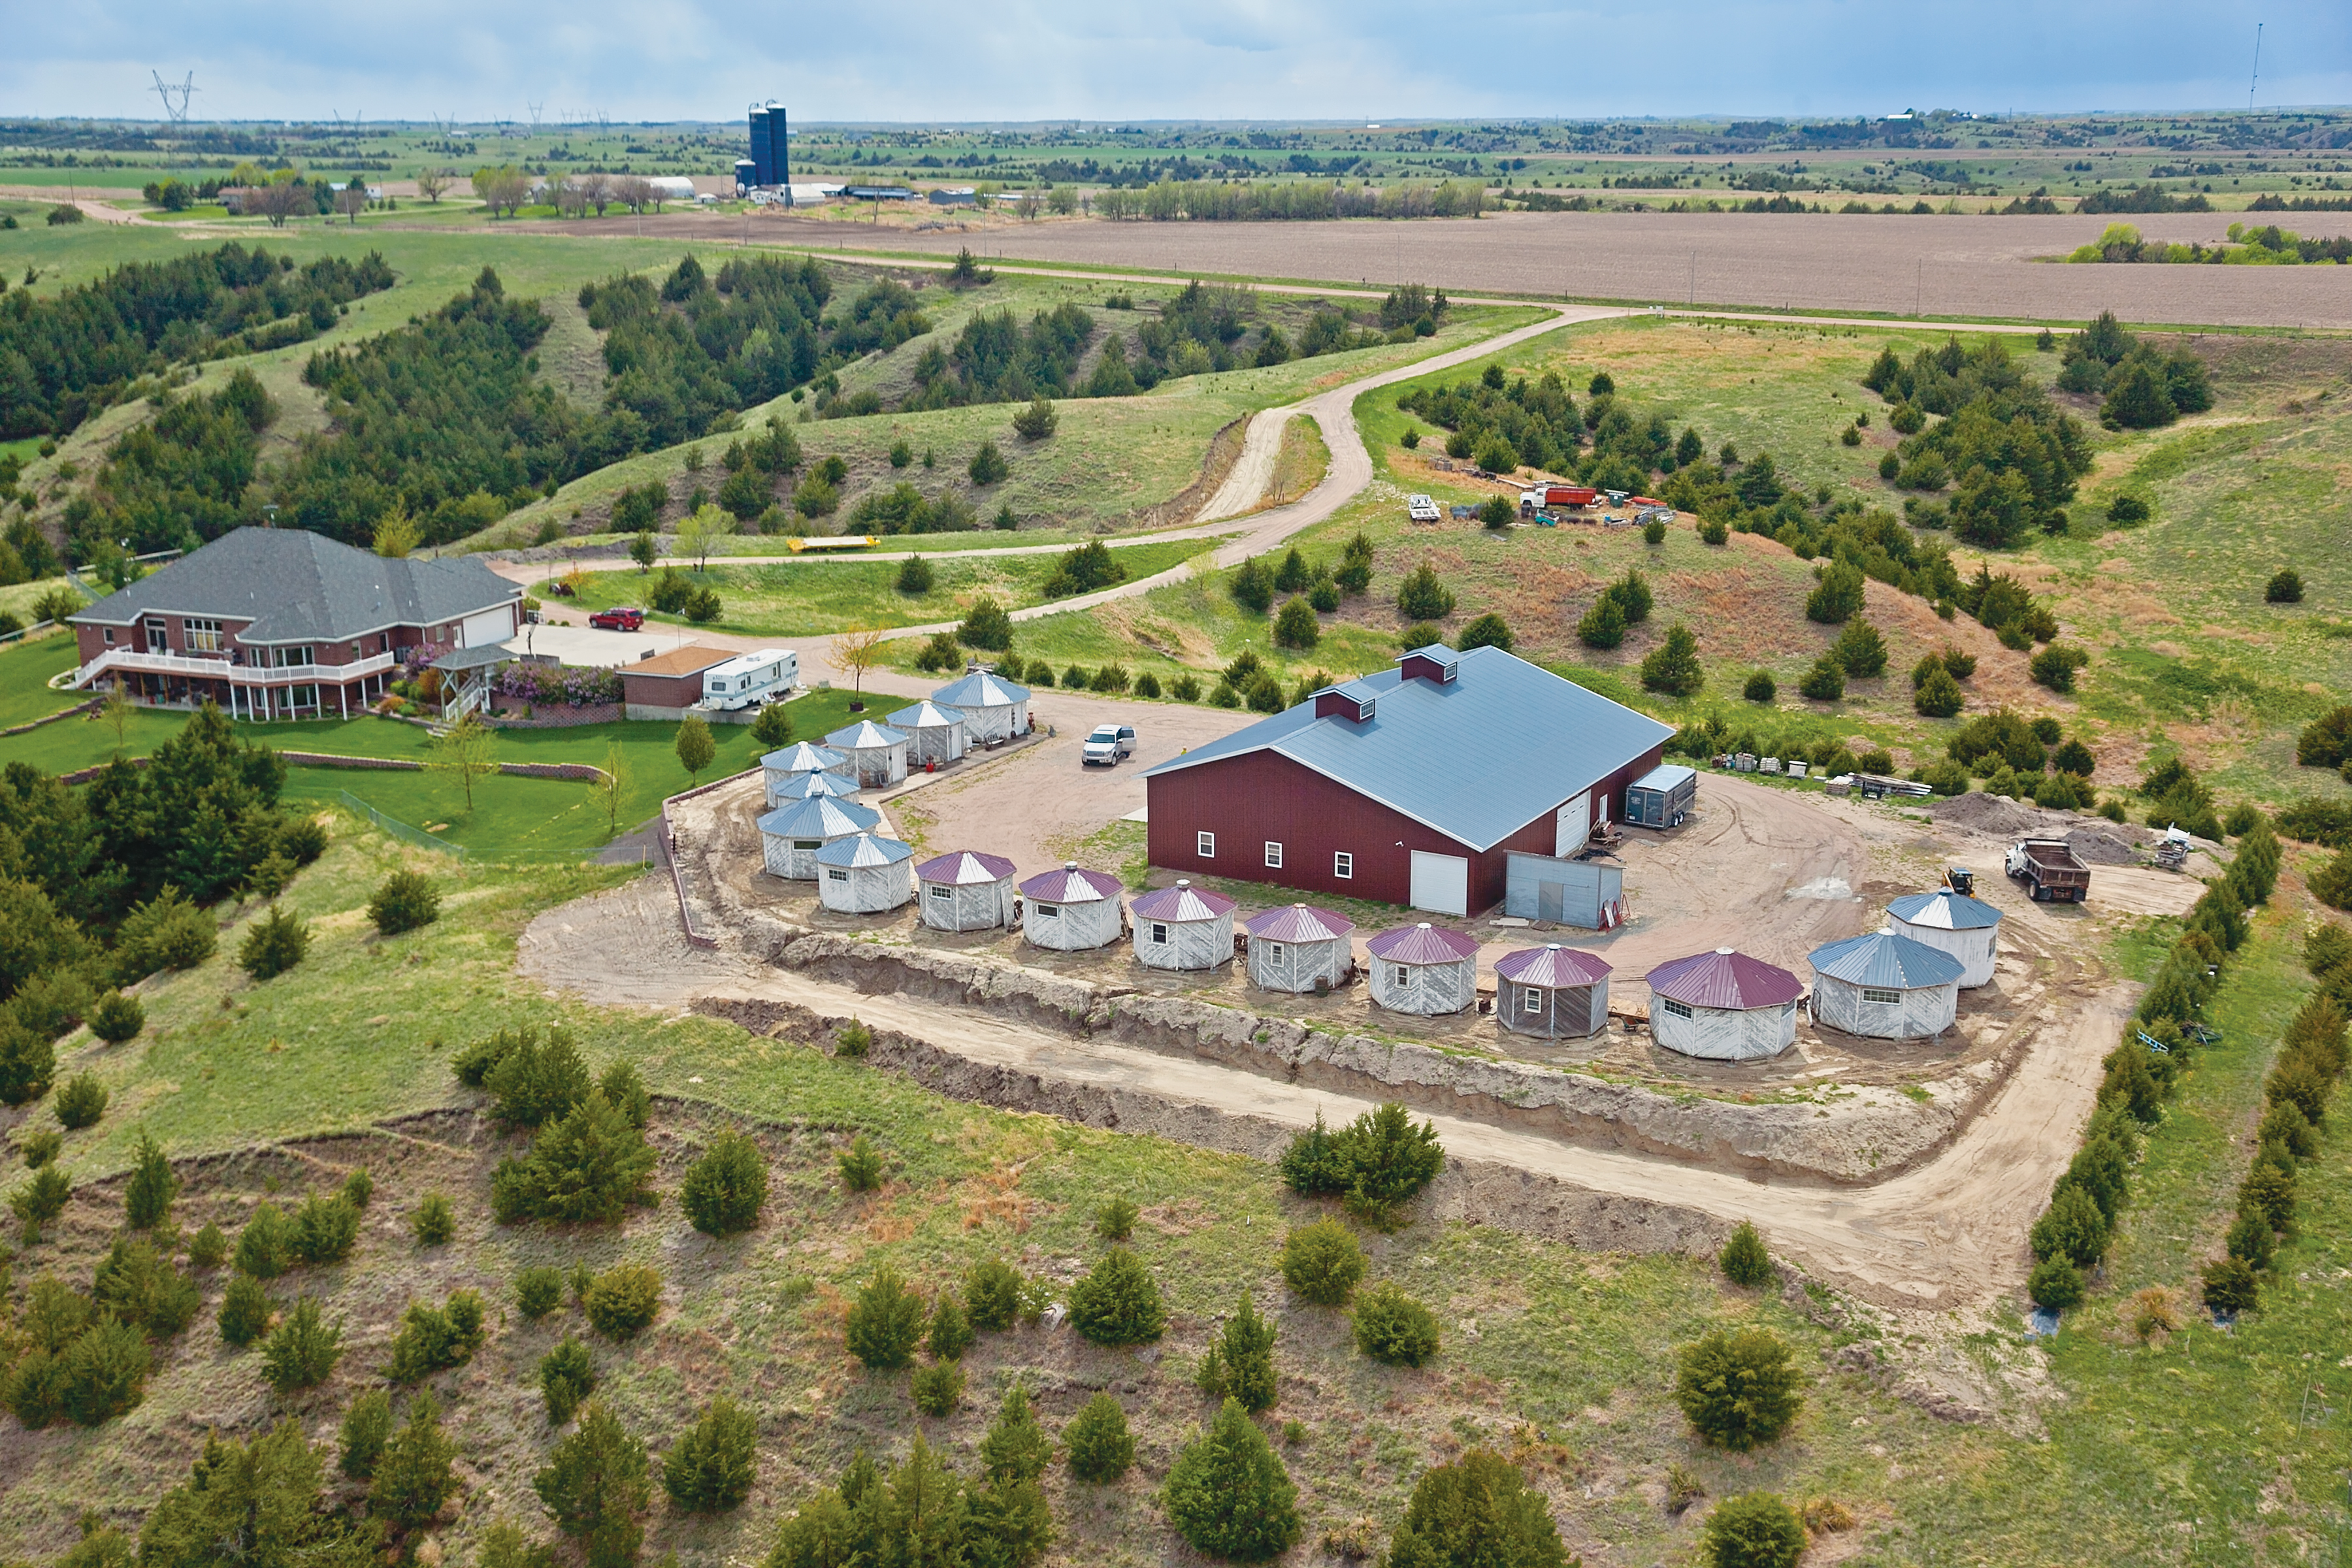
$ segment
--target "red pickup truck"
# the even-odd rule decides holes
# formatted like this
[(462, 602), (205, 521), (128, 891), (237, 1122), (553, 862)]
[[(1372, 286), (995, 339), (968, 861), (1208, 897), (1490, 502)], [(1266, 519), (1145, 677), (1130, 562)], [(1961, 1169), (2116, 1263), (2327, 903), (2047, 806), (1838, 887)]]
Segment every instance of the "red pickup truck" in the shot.
[(636, 632), (644, 626), (646, 613), (641, 608), (627, 606), (614, 606), (593, 613), (588, 619), (592, 627), (626, 632)]

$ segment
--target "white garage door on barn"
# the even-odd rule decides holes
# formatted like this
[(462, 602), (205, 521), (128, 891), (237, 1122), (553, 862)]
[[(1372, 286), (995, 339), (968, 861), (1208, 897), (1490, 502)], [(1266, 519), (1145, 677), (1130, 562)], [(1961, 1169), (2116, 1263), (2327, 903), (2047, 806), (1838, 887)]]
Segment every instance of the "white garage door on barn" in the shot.
[(1556, 832), (1555, 857), (1564, 858), (1573, 856), (1583, 848), (1589, 838), (1591, 810), (1589, 791), (1580, 795), (1560, 807), (1556, 815)]
[(1461, 917), (1467, 914), (1467, 890), (1469, 862), (1467, 858), (1412, 851), (1410, 900), (1414, 909)]

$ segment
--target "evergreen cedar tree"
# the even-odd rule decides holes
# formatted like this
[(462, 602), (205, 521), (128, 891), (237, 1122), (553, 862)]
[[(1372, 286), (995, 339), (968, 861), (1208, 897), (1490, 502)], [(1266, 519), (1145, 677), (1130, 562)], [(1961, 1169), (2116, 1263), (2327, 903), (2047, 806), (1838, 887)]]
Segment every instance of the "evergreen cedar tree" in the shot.
[[(215, 1562), (222, 1542), (249, 1540), (274, 1560), (355, 1564), (375, 1554), (381, 1546), (370, 1527), (361, 1525), (347, 1512), (325, 1504), (321, 1452), (312, 1447), (301, 1419), (291, 1415), (248, 1443), (211, 1434), (191, 1468), (191, 1479), (164, 1493), (141, 1527), (137, 1552), (143, 1561), (178, 1565)], [(120, 1552), (89, 1562), (129, 1562), (132, 1552), (130, 1542), (110, 1531), (101, 1531), (85, 1542), (111, 1542)]]
[(1003, 1331), (1013, 1327), (1020, 1312), (1022, 1282), (1019, 1274), (1000, 1258), (990, 1258), (973, 1267), (966, 1279), (968, 1316), (974, 1328), (985, 1331)]
[(1799, 1515), (1778, 1495), (1759, 1490), (1727, 1498), (1709, 1514), (1700, 1544), (1707, 1568), (1796, 1568), (1809, 1539)]
[(764, 752), (780, 749), (791, 742), (793, 737), (793, 720), (785, 704), (771, 702), (762, 706), (751, 727), (752, 741)]
[(951, 1291), (942, 1291), (933, 1312), (926, 1339), (927, 1348), (935, 1360), (944, 1362), (959, 1361), (974, 1342), (976, 1335), (961, 1305)]
[(1272, 1407), (1277, 1397), (1277, 1381), (1272, 1354), (1277, 1333), (1273, 1326), (1257, 1313), (1252, 1297), (1245, 1290), (1236, 1310), (1203, 1355), (1195, 1381), (1202, 1394), (1214, 1399), (1233, 1398), (1252, 1414)]
[(1843, 562), (1831, 562), (1820, 569), (1818, 584), (1810, 593), (1805, 605), (1808, 619), (1832, 625), (1843, 623), (1862, 609), (1864, 604), (1864, 577), (1859, 568)]
[(1371, 1360), (1387, 1364), (1419, 1367), (1436, 1356), (1441, 1345), (1441, 1333), (1433, 1313), (1391, 1281), (1381, 1281), (1362, 1291), (1356, 1299), (1352, 1332), (1359, 1352)]
[(559, 1426), (567, 1423), (593, 1392), (596, 1382), (592, 1357), (585, 1345), (569, 1333), (539, 1362), (538, 1375), (550, 1425)]
[(838, 1155), (837, 1163), (845, 1188), (852, 1192), (866, 1192), (877, 1189), (882, 1184), (885, 1173), (882, 1157), (862, 1131), (853, 1139), (851, 1144)]
[(1528, 1485), (1518, 1467), (1483, 1447), (1424, 1472), (1391, 1541), (1386, 1559), (1388, 1568), (1456, 1568), (1475, 1563), (1484, 1568), (1569, 1568), (1572, 1561), (1560, 1541), (1543, 1495)]
[(407, 1309), (392, 1345), (387, 1374), (394, 1383), (416, 1383), (437, 1372), (468, 1363), (485, 1340), (484, 1310), (480, 1296), (468, 1289), (453, 1291), (441, 1308), (414, 1301)]
[(1491, 647), (1508, 652), (1513, 648), (1515, 639), (1507, 623), (1500, 615), (1489, 612), (1475, 617), (1464, 626), (1454, 646), (1465, 652), (1477, 647)]
[(1041, 590), (1046, 598), (1058, 598), (1091, 592), (1114, 585), (1127, 579), (1127, 570), (1101, 540), (1091, 540), (1061, 556)]
[(735, 1508), (748, 1498), (756, 1478), (758, 1426), (753, 1415), (723, 1394), (706, 1407), (698, 1418), (682, 1433), (664, 1458), (661, 1474), (662, 1487), (676, 1505), (689, 1511), (714, 1512)]
[(1319, 642), (1320, 626), (1312, 607), (1305, 598), (1292, 598), (1285, 604), (1274, 625), (1273, 635), (1277, 646), (1299, 651), (1310, 650)]
[(1624, 613), (1614, 595), (1605, 590), (1580, 621), (1577, 629), (1578, 637), (1585, 646), (1598, 649), (1614, 648), (1622, 642), (1626, 628)]
[(599, 1401), (591, 1401), (582, 1411), (578, 1426), (554, 1448), (549, 1464), (536, 1474), (532, 1487), (559, 1530), (580, 1543), (591, 1568), (625, 1568), (634, 1562), (644, 1531), (640, 1518), (651, 1500), (644, 1443), (626, 1432)]
[(1454, 595), (1438, 576), (1432, 565), (1424, 561), (1404, 578), (1399, 588), (1396, 604), (1400, 612), (1409, 622), (1437, 622), (1451, 614), (1455, 605)]
[(922, 1303), (896, 1270), (886, 1266), (876, 1270), (853, 1304), (845, 1322), (845, 1345), (850, 1353), (870, 1370), (895, 1370), (909, 1364), (925, 1329)]
[(306, 954), (310, 933), (309, 925), (273, 904), (262, 919), (249, 927), (238, 952), (238, 963), (256, 982), (265, 982), (297, 966)]
[(1645, 657), (1640, 668), (1644, 688), (1684, 699), (1696, 694), (1705, 686), (1705, 677), (1696, 656), (1696, 637), (1679, 621), (1670, 628), (1665, 641)]
[(54, 1108), (59, 1123), (68, 1131), (79, 1131), (95, 1125), (101, 1118), (110, 1097), (109, 1092), (91, 1072), (85, 1071), (70, 1079), (58, 1090)]
[(1047, 1550), (1055, 1535), (1050, 1510), (1035, 1481), (995, 1477), (975, 1487), (958, 1475), (919, 1432), (905, 1460), (886, 1472), (861, 1449), (843, 1473), (837, 1487), (820, 1491), (782, 1526), (769, 1561), (772, 1568), (833, 1568), (844, 1563), (977, 1563), (1026, 1568)]
[(1011, 647), (1013, 637), (1013, 624), (1007, 612), (992, 597), (983, 595), (971, 606), (957, 633), (958, 639), (966, 646), (987, 651), (1003, 651)]
[(378, 889), (368, 905), (368, 915), (381, 935), (392, 936), (420, 928), (438, 919), (439, 895), (429, 879), (412, 871), (395, 871)]
[(1095, 1227), (1097, 1235), (1109, 1241), (1121, 1242), (1129, 1240), (1140, 1212), (1130, 1199), (1120, 1194), (1108, 1201), (1098, 1209)]
[(1071, 1289), (1068, 1302), (1070, 1325), (1080, 1334), (1095, 1343), (1111, 1346), (1142, 1343), (1157, 1340), (1165, 1329), (1165, 1311), (1158, 1288), (1148, 1269), (1129, 1247), (1115, 1246)]
[(1734, 1331), (1716, 1331), (1683, 1349), (1680, 1358), (1675, 1395), (1686, 1417), (1706, 1440), (1724, 1447), (1743, 1451), (1777, 1438), (1793, 1420), (1801, 1405), (1801, 1378), (1785, 1342), (1768, 1330), (1750, 1328)]
[(1883, 638), (1875, 627), (1866, 619), (1857, 616), (1847, 621), (1832, 649), (1847, 676), (1852, 679), (1871, 679), (1884, 674), (1887, 662), (1887, 653)]
[(100, 999), (89, 1019), (89, 1026), (94, 1037), (110, 1045), (121, 1045), (137, 1037), (145, 1027), (144, 1009), (139, 1001), (117, 991), (108, 993)]
[(405, 1423), (384, 1446), (375, 1462), (368, 1511), (402, 1535), (430, 1524), (457, 1484), (453, 1466), (458, 1449), (440, 1426), (438, 1404), (429, 1392), (421, 1392), (410, 1402)]
[(390, 1397), (387, 1390), (376, 1389), (361, 1394), (347, 1411), (338, 1431), (339, 1468), (347, 1479), (364, 1481), (372, 1477), (377, 1460), (389, 1439), (394, 1426)]
[(2304, 585), (2299, 574), (2292, 569), (2283, 569), (2271, 578), (2265, 588), (2265, 602), (2275, 604), (2296, 604), (2302, 602), (2304, 595)]
[(446, 1244), (455, 1236), (455, 1217), (453, 1209), (446, 1195), (436, 1193), (426, 1194), (420, 1202), (412, 1217), (412, 1229), (418, 1245), (425, 1247), (435, 1247)]
[(1009, 474), (1009, 466), (992, 440), (984, 439), (968, 464), (968, 476), (974, 486), (985, 488), (1003, 481)]
[(2084, 1295), (2084, 1274), (2063, 1257), (2053, 1257), (2037, 1263), (2029, 1277), (2028, 1293), (2037, 1305), (2054, 1311), (2062, 1311), (2079, 1305)]
[(1402, 1105), (1387, 1101), (1335, 1134), (1327, 1129), (1319, 1114), (1314, 1127), (1295, 1136), (1278, 1166), (1284, 1182), (1302, 1196), (1343, 1196), (1357, 1211), (1376, 1218), (1413, 1197), (1444, 1169), (1444, 1155), (1433, 1124), (1426, 1121), (1415, 1128)]
[(267, 1331), (272, 1310), (261, 1281), (249, 1274), (236, 1273), (229, 1280), (215, 1323), (224, 1342), (240, 1349), (253, 1342)]
[(658, 1315), (662, 1283), (659, 1273), (648, 1266), (623, 1264), (595, 1276), (583, 1297), (582, 1306), (593, 1327), (606, 1337), (618, 1341), (629, 1340), (652, 1324)]
[(1326, 1217), (1292, 1230), (1285, 1240), (1280, 1264), (1287, 1285), (1305, 1300), (1328, 1308), (1344, 1305), (1365, 1273), (1364, 1255), (1353, 1234), (1338, 1221)]
[(1072, 1474), (1078, 1479), (1094, 1484), (1107, 1484), (1122, 1477), (1133, 1463), (1135, 1447), (1122, 1408), (1110, 1394), (1097, 1393), (1065, 1428), (1062, 1438)]
[(959, 1363), (940, 1362), (917, 1370), (910, 1380), (911, 1401), (921, 1414), (937, 1418), (950, 1416), (961, 1405), (966, 1384), (966, 1375)]
[(689, 1169), (680, 1187), (680, 1205), (695, 1228), (708, 1235), (723, 1237), (756, 1227), (768, 1191), (767, 1165), (756, 1143), (731, 1127), (716, 1133), (703, 1155)]
[(1180, 1452), (1162, 1489), (1162, 1502), (1171, 1523), (1195, 1551), (1244, 1563), (1269, 1561), (1286, 1552), (1297, 1541), (1301, 1529), (1296, 1510), (1297, 1489), (1261, 1429), (1235, 1399), (1226, 1398), (1208, 1431)]
[(1832, 652), (1825, 652), (1813, 664), (1800, 683), (1800, 692), (1808, 699), (1822, 701), (1837, 701), (1844, 695), (1845, 671)]
[(984, 1474), (991, 1482), (1037, 1482), (1051, 1460), (1055, 1444), (1036, 1419), (1025, 1386), (1016, 1382), (1005, 1391), (999, 1411), (980, 1443), (979, 1452)]
[(307, 1296), (299, 1298), (262, 1341), (263, 1378), (281, 1395), (321, 1384), (331, 1374), (341, 1355), (341, 1329), (340, 1321), (331, 1324), (325, 1321), (315, 1299)]
[(562, 1272), (551, 1266), (530, 1266), (517, 1273), (515, 1286), (518, 1309), (527, 1320), (537, 1321), (549, 1315), (562, 1304), (563, 1283)]
[(1743, 699), (1751, 702), (1765, 704), (1772, 703), (1777, 696), (1777, 682), (1769, 671), (1759, 669), (1748, 675), (1743, 689)]
[(1769, 1254), (1760, 1237), (1749, 1221), (1742, 1220), (1718, 1256), (1721, 1271), (1735, 1284), (1746, 1289), (1759, 1289), (1770, 1281), (1774, 1275)]
[(493, 1213), (501, 1225), (532, 1217), (565, 1223), (613, 1223), (630, 1206), (646, 1201), (657, 1158), (638, 1126), (599, 1089), (593, 1089), (568, 1112), (538, 1133), (526, 1158), (505, 1158), (492, 1175)]

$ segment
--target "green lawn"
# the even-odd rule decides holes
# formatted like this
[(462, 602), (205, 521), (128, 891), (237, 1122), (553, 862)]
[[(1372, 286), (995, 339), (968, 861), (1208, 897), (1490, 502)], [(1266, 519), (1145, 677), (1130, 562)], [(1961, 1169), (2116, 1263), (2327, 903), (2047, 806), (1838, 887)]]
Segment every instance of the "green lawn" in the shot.
[[(50, 678), (77, 664), (77, 645), (71, 636), (51, 634), (0, 647), (0, 728), (7, 728), (51, 714), (80, 700), (80, 694), (51, 690), (46, 684)], [(13, 756), (35, 736), (11, 737), (6, 745)]]
[[(897, 589), (898, 562), (810, 562), (761, 565), (716, 564), (689, 577), (718, 591), (725, 609), (714, 629), (744, 635), (796, 637), (827, 634), (853, 627), (919, 625), (957, 619), (982, 595), (992, 595), (1008, 609), (1045, 603), (1041, 590), (1060, 559), (1055, 554), (963, 559), (947, 556), (933, 565), (935, 582), (929, 593), (910, 595)], [(1216, 546), (1214, 540), (1185, 540), (1121, 548), (1114, 557), (1132, 579), (1148, 577)], [(648, 577), (632, 570), (585, 574), (577, 603), (591, 609), (619, 604), (644, 605)], [(653, 619), (685, 624), (679, 616), (656, 616)]]

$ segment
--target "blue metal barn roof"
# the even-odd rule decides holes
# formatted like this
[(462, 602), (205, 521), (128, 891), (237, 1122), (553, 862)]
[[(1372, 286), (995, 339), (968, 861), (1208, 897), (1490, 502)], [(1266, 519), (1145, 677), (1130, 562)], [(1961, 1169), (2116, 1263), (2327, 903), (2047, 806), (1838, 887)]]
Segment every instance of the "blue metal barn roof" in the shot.
[(1273, 751), (1471, 847), (1484, 851), (1674, 734), (1673, 729), (1497, 648), (1481, 647), (1449, 656), (1459, 664), (1456, 679), (1442, 684), (1391, 669), (1363, 677), (1344, 689), (1368, 689), (1379, 698), (1375, 716), (1360, 722), (1336, 716), (1318, 718), (1312, 700), (1147, 771), (1146, 779), (1259, 751)]

